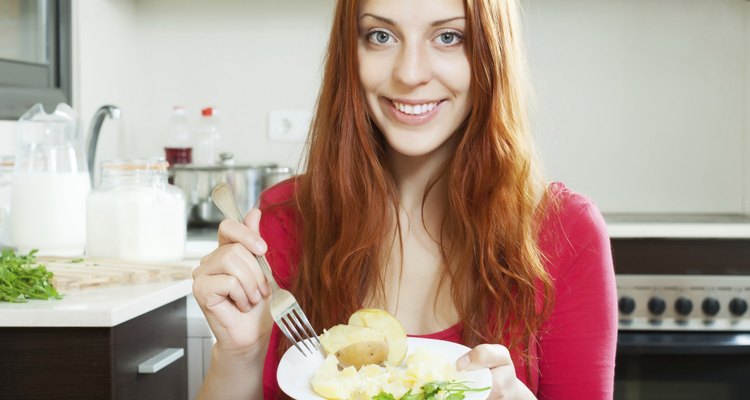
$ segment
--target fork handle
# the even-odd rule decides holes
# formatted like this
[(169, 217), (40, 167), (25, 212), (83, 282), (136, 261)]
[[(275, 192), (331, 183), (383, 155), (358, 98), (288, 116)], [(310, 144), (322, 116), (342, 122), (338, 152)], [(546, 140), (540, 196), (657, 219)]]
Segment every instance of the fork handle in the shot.
[(257, 260), (260, 267), (270, 286), (272, 291), (275, 291), (279, 289), (279, 287), (276, 281), (273, 276), (272, 272), (265, 255), (255, 255), (256, 260)]
[[(231, 187), (225, 182), (224, 182), (217, 185), (212, 191), (211, 197), (216, 206), (217, 206), (228, 219), (234, 219), (243, 225), (244, 222)], [(278, 285), (274, 278), (270, 267), (264, 255), (260, 256), (253, 253), (260, 266), (263, 274), (271, 286), (272, 291), (279, 289)]]

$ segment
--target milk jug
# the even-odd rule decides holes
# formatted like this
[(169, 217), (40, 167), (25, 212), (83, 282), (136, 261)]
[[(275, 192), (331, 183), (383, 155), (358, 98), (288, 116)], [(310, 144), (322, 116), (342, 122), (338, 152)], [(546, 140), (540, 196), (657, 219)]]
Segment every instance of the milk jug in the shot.
[(86, 242), (86, 198), (90, 188), (89, 172), (83, 150), (83, 140), (76, 113), (68, 105), (60, 103), (52, 114), (47, 114), (41, 104), (36, 104), (19, 119), (11, 197), (10, 220), (11, 242), (20, 252), (24, 253), (37, 248), (40, 255), (74, 256), (83, 254)]

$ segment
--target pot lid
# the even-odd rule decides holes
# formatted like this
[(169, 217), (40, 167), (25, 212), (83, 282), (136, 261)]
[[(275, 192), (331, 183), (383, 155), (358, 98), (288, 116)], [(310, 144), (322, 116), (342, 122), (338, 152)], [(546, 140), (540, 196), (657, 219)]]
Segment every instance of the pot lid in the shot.
[(175, 170), (204, 171), (214, 171), (237, 170), (260, 169), (265, 166), (257, 167), (259, 166), (236, 164), (235, 165), (234, 154), (230, 152), (220, 153), (220, 158), (219, 163), (215, 164), (176, 164), (171, 167)]

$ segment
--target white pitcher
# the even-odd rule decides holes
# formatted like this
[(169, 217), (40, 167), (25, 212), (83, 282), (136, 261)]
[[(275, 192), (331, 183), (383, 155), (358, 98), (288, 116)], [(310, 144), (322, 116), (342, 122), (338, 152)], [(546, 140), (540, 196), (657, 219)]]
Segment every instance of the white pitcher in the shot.
[(11, 241), (20, 252), (25, 253), (37, 248), (40, 255), (74, 256), (83, 254), (86, 242), (86, 197), (90, 190), (90, 181), (77, 114), (66, 104), (60, 103), (52, 114), (47, 114), (41, 104), (36, 104), (19, 119), (11, 200)]

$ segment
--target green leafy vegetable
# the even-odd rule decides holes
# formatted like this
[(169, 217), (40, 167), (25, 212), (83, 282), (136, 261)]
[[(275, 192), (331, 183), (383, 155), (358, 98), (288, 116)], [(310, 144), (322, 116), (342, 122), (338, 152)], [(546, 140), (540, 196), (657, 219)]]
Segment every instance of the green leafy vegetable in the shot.
[(52, 285), (50, 280), (54, 276), (52, 272), (48, 271), (44, 265), (34, 265), (36, 260), (35, 255), (38, 250), (33, 250), (27, 255), (16, 255), (14, 251), (10, 249), (4, 249), (0, 256), (0, 301), (8, 302), (21, 303), (26, 302), (30, 299), (48, 299), (52, 298), (59, 299), (62, 297)]
[(385, 393), (381, 392), (381, 393), (373, 397), (373, 400), (397, 400), (393, 395), (389, 393)]
[(400, 398), (396, 399), (392, 394), (382, 392), (373, 398), (373, 400), (464, 400), (466, 392), (477, 392), (489, 390), (491, 387), (479, 388), (472, 388), (466, 385), (469, 382), (444, 381), (428, 382), (422, 386), (422, 392), (418, 393), (412, 394), (410, 390)]

